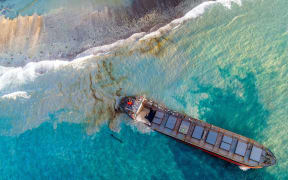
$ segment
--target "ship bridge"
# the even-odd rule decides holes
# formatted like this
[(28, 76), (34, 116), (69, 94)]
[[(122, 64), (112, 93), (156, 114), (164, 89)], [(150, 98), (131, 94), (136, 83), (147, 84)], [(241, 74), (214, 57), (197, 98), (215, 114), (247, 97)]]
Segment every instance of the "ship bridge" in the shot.
[(123, 97), (120, 103), (120, 109), (127, 114), (134, 120), (144, 123), (154, 130), (183, 142), (187, 144), (198, 148), (215, 156), (244, 168), (260, 168), (276, 164), (276, 158), (271, 151), (259, 143), (251, 139), (232, 132), (188, 116), (188, 115), (171, 110), (162, 105), (161, 105), (154, 101), (141, 97)]
[(136, 118), (142, 107), (142, 104), (145, 99), (144, 97), (140, 96), (141, 97), (130, 96), (129, 97), (125, 97), (121, 99), (120, 106), (119, 105), (120, 110), (121, 110), (128, 114), (132, 119), (136, 119)]

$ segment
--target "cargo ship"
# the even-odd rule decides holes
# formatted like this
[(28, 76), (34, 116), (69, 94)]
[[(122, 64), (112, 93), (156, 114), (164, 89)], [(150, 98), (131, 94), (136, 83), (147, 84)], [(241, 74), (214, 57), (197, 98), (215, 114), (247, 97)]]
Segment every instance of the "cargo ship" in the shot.
[(121, 99), (118, 105), (118, 110), (125, 113), (134, 120), (143, 123), (155, 131), (161, 133), (184, 143), (202, 150), (212, 155), (234, 164), (238, 166), (242, 169), (259, 168), (267, 167), (276, 164), (276, 158), (270, 150), (259, 143), (251, 139), (202, 121), (191, 117), (183, 113), (180, 113), (169, 109), (165, 106), (141, 96), (128, 96)]

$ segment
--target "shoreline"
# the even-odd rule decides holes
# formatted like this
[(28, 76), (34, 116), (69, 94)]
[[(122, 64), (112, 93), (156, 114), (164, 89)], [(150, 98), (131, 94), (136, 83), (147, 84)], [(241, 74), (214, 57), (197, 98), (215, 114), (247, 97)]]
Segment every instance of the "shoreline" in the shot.
[[(50, 15), (45, 15), (41, 16), (33, 15), (33, 22), (29, 25), (35, 33), (27, 32), (23, 35), (32, 36), (25, 40), (19, 38), (17, 34), (12, 37), (8, 37), (9, 42), (0, 42), (0, 56), (1, 60), (0, 65), (8, 67), (23, 66), (30, 62), (38, 62), (44, 60), (60, 60), (71, 61), (80, 54), (91, 48), (103, 46), (116, 42), (120, 40), (124, 40), (136, 33), (142, 32), (149, 33), (168, 24), (175, 19), (180, 18), (186, 13), (204, 1), (194, 0), (188, 7), (187, 1), (179, 0), (149, 0), (150, 3), (144, 3), (144, 0), (136, 0), (129, 7), (113, 8), (105, 8), (101, 11), (97, 11), (81, 14), (77, 17), (71, 18), (71, 12), (63, 12)], [(10, 27), (14, 27), (17, 33), (22, 27), (15, 26), (27, 21), (31, 17), (20, 17), (12, 20)], [(60, 18), (67, 18), (68, 26), (59, 23)], [(35, 26), (36, 18), (38, 21), (38, 27)], [(12, 47), (13, 43), (18, 45), (18, 47)], [(10, 35), (10, 31), (3, 35)], [(31, 38), (34, 43), (29, 42)], [(10, 20), (3, 19), (6, 22)], [(23, 47), (19, 45), (24, 44)]]

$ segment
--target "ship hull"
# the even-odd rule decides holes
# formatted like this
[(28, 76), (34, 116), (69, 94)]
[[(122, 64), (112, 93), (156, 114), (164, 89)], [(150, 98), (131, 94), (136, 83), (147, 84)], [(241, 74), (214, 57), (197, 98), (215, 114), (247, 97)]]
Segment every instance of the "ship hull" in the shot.
[(273, 165), (276, 163), (276, 158), (271, 151), (259, 143), (251, 139), (221, 128), (191, 117), (185, 114), (174, 111), (156, 103), (155, 101), (149, 100), (143, 97), (124, 97), (120, 103), (120, 110), (124, 112), (134, 120), (145, 124), (153, 130), (193, 147), (195, 147), (209, 154), (236, 165), (244, 169), (252, 168), (257, 169)]
[(166, 136), (170, 138), (174, 139), (179, 142), (183, 143), (187, 145), (198, 149), (203, 151), (204, 152), (221, 159), (227, 162), (234, 164), (238, 166), (254, 169), (259, 169), (264, 167), (262, 166), (251, 166), (237, 162), (230, 159), (224, 157), (220, 155), (207, 150), (200, 147), (186, 142), (176, 138), (172, 136), (170, 136), (161, 132), (156, 130), (157, 132)]

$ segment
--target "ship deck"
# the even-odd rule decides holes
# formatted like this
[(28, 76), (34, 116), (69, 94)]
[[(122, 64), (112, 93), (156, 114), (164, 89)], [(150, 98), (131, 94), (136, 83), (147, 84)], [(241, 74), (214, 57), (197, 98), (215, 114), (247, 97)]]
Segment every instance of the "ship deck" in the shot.
[(136, 118), (143, 121), (146, 119), (150, 122), (149, 126), (154, 130), (181, 141), (193, 146), (195, 146), (214, 155), (238, 165), (253, 168), (260, 168), (265, 166), (265, 162), (266, 148), (262, 145), (251, 139), (218, 127), (205, 122), (168, 109), (150, 100), (145, 100), (141, 109)]

